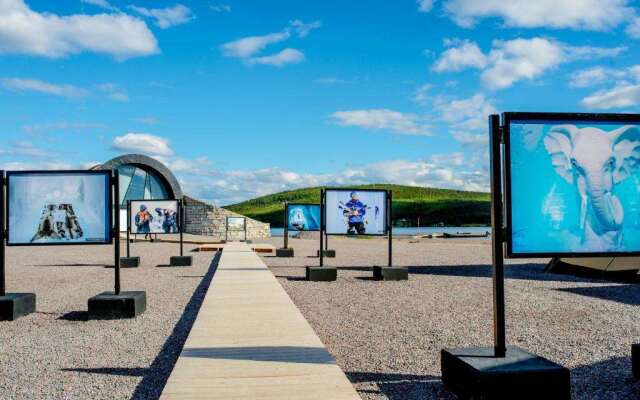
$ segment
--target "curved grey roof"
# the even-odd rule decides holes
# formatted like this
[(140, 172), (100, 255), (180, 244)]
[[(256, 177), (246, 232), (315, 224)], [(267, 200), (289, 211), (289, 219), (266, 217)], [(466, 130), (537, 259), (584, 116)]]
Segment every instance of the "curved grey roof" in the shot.
[(116, 169), (121, 166), (126, 165), (134, 165), (146, 170), (150, 170), (156, 172), (158, 176), (162, 178), (173, 193), (174, 198), (179, 199), (183, 197), (182, 189), (178, 181), (171, 171), (163, 164), (155, 159), (145, 155), (135, 154), (127, 154), (115, 158), (100, 165), (93, 167), (94, 170), (107, 170)]

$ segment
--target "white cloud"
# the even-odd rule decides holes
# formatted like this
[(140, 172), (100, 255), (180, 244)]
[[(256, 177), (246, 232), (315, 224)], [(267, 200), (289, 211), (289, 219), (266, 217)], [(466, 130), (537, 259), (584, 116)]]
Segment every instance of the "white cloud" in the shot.
[(428, 99), (429, 99), (428, 94), (429, 90), (433, 87), (429, 84), (423, 84), (416, 90), (412, 98), (412, 101), (418, 104), (426, 104)]
[(22, 130), (28, 134), (35, 135), (45, 132), (73, 132), (75, 133), (90, 130), (94, 130), (106, 128), (106, 125), (99, 123), (73, 122), (63, 121), (58, 122), (31, 124), (22, 126)]
[(564, 54), (560, 45), (547, 39), (542, 38), (518, 39), (507, 41), (494, 42), (494, 47), (489, 56), (491, 63), (489, 67), (483, 71), (481, 77), (484, 84), (491, 89), (498, 89), (510, 87), (518, 80), (526, 79), (531, 80), (540, 76), (545, 71), (558, 65), (563, 62)]
[(226, 57), (241, 58), (248, 58), (260, 52), (270, 44), (281, 42), (289, 38), (290, 34), (286, 32), (271, 33), (266, 35), (247, 37), (223, 44), (221, 47), (223, 53)]
[(485, 162), (478, 168), (476, 160), (460, 152), (434, 155), (424, 160), (411, 161), (399, 159), (358, 166), (353, 166), (336, 172), (315, 174), (301, 173), (275, 167), (252, 170), (240, 170), (226, 171), (218, 170), (210, 165), (205, 169), (194, 170), (187, 168), (200, 162), (180, 160), (185, 163), (185, 170), (177, 174), (185, 192), (200, 199), (205, 199), (221, 205), (227, 205), (259, 196), (292, 189), (324, 185), (332, 186), (379, 183), (391, 183), (415, 186), (484, 191), (488, 190), (488, 174)]
[(264, 35), (246, 37), (222, 44), (220, 48), (224, 56), (232, 58), (248, 59), (247, 64), (257, 64), (279, 66), (296, 63), (304, 61), (304, 54), (299, 50), (288, 48), (272, 55), (257, 57), (258, 53), (264, 50), (267, 46), (285, 41), (291, 38), (292, 32), (297, 34), (301, 38), (306, 37), (310, 31), (321, 27), (321, 21), (316, 21), (309, 23), (305, 23), (300, 20), (292, 20), (287, 27), (280, 32), (271, 33)]
[(634, 13), (633, 8), (629, 7), (627, 0), (511, 0), (507, 1), (501, 0), (448, 0), (444, 5), (445, 10), (457, 24), (463, 27), (472, 27), (479, 19), (494, 17), (501, 18), (506, 26), (514, 27), (535, 28), (543, 27), (552, 28), (567, 28), (600, 31), (608, 30), (618, 25), (626, 20), (628, 16)]
[(110, 99), (114, 101), (123, 102), (129, 102), (129, 97), (126, 89), (120, 87), (112, 83), (105, 83), (103, 84), (97, 85), (97, 89), (102, 92)]
[(129, 6), (130, 9), (143, 16), (151, 18), (155, 21), (154, 22), (159, 28), (164, 29), (188, 23), (196, 17), (189, 8), (181, 4), (177, 4), (172, 7), (153, 9), (135, 6)]
[(478, 93), (468, 98), (462, 99), (450, 99), (436, 98), (434, 102), (433, 108), (438, 114), (439, 119), (448, 123), (454, 130), (459, 132), (459, 137), (462, 137), (460, 131), (477, 131), (486, 132), (488, 124), (488, 115), (498, 112), (491, 102), (487, 100), (483, 94)]
[(569, 86), (578, 88), (594, 86), (617, 79), (621, 79), (627, 75), (627, 71), (608, 68), (598, 66), (576, 71), (573, 72), (570, 77)]
[(626, 32), (629, 36), (636, 39), (640, 39), (640, 17), (638, 16), (634, 16), (631, 20), (631, 21), (627, 27)]
[(210, 6), (210, 9), (215, 12), (231, 12), (232, 9), (230, 5), (226, 4), (214, 4)]
[(421, 12), (425, 13), (431, 11), (432, 8), (434, 3), (434, 0), (416, 0), (416, 2), (418, 6), (418, 11)]
[(464, 40), (456, 46), (448, 49), (443, 52), (433, 66), (432, 69), (437, 72), (450, 71), (459, 71), (469, 67), (481, 69), (487, 65), (487, 58), (482, 52), (476, 43), (466, 40)]
[(370, 130), (383, 130), (392, 132), (397, 134), (414, 135), (430, 135), (428, 127), (422, 124), (420, 119), (417, 115), (404, 113), (387, 109), (367, 109), (361, 110), (338, 111), (331, 114), (330, 118), (336, 123), (343, 126), (356, 126)]
[(584, 98), (581, 102), (583, 106), (593, 109), (606, 109), (631, 107), (640, 104), (640, 64), (620, 69), (615, 69), (600, 67), (596, 67), (576, 72), (569, 84), (574, 87), (587, 87), (607, 83), (613, 83), (613, 87), (606, 89), (599, 90)]
[(314, 83), (326, 85), (343, 84), (350, 83), (353, 81), (335, 77), (322, 77), (313, 80)]
[(156, 39), (142, 20), (122, 13), (89, 15), (80, 14), (61, 16), (50, 13), (39, 13), (32, 10), (21, 0), (0, 0), (0, 54), (23, 54), (57, 58), (84, 52), (91, 52), (108, 54), (120, 60), (159, 53)]
[(106, 0), (81, 0), (82, 3), (93, 5), (97, 7), (112, 11), (117, 11), (117, 8), (113, 6)]
[(112, 143), (112, 148), (121, 151), (132, 152), (158, 156), (169, 156), (173, 155), (173, 151), (170, 147), (169, 139), (145, 133), (128, 133), (121, 136), (115, 137)]
[(622, 108), (634, 106), (640, 104), (640, 84), (636, 84), (622, 83), (609, 90), (601, 90), (583, 99), (582, 103), (585, 107), (593, 109), (601, 109)]
[[(458, 43), (457, 47), (450, 48), (443, 53), (432, 69), (438, 72), (449, 71), (455, 71), (470, 67), (482, 69), (481, 78), (485, 86), (491, 89), (501, 89), (510, 87), (516, 82), (522, 80), (532, 80), (538, 78), (547, 71), (555, 68), (561, 64), (578, 60), (614, 57), (627, 49), (624, 47), (605, 48), (588, 46), (572, 46), (547, 38), (536, 37), (529, 39), (517, 39), (505, 41), (495, 40), (491, 51), (485, 56), (480, 50), (475, 43), (466, 41)], [(465, 51), (465, 47), (471, 49)]]
[(249, 59), (247, 63), (252, 64), (268, 65), (272, 66), (281, 67), (290, 64), (295, 64), (303, 62), (305, 58), (304, 54), (300, 51), (295, 49), (287, 48), (273, 55), (253, 58)]
[(320, 28), (322, 25), (320, 21), (314, 21), (310, 23), (305, 23), (302, 21), (297, 19), (290, 22), (290, 27), (297, 32), (298, 36), (301, 38), (306, 37), (313, 30)]
[(25, 92), (23, 91), (30, 91), (53, 95), (71, 98), (77, 98), (86, 96), (89, 93), (85, 90), (75, 86), (67, 84), (54, 84), (35, 79), (15, 78), (5, 78), (0, 81), (3, 87), (8, 90)]

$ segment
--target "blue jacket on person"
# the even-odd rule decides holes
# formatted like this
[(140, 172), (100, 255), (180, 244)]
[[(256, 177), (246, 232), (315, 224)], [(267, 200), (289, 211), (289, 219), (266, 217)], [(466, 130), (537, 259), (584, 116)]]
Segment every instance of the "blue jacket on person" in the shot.
[[(362, 201), (352, 199), (348, 202), (345, 205), (348, 210), (344, 210), (343, 214), (348, 215), (348, 219), (349, 223), (360, 223), (364, 222), (364, 217), (366, 213), (366, 205), (361, 202)], [(349, 210), (353, 210), (357, 211), (359, 215), (349, 215), (349, 211)]]

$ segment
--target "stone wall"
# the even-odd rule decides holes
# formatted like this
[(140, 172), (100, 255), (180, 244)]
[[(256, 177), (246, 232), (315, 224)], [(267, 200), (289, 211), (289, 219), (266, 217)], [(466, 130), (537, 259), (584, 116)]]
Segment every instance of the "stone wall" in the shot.
[[(185, 209), (185, 233), (214, 237), (215, 239), (224, 240), (226, 236), (226, 217), (244, 217), (244, 216), (222, 208), (191, 198), (187, 196), (183, 196), (183, 200)], [(246, 227), (247, 225), (246, 239), (252, 240), (270, 237), (270, 224), (260, 222), (254, 219), (246, 218)], [(228, 231), (228, 240), (244, 240), (244, 231), (238, 232)]]

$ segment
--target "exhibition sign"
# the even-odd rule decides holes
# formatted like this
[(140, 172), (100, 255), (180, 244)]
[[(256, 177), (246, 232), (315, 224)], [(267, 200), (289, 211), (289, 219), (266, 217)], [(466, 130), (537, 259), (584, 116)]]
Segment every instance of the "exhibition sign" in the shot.
[(640, 115), (604, 114), (504, 113), (504, 122), (506, 197), (507, 257), (558, 256), (606, 256), (640, 254), (640, 132)]
[(177, 200), (131, 200), (129, 214), (130, 222), (131, 234), (174, 234), (179, 233), (179, 205)]
[(15, 171), (7, 173), (7, 245), (52, 245), (75, 244), (112, 244), (112, 196), (111, 171)]
[(245, 231), (246, 225), (246, 218), (242, 217), (227, 217), (227, 231)]
[(326, 189), (325, 196), (325, 230), (328, 235), (387, 235), (387, 191), (383, 190), (363, 189)]
[(301, 204), (289, 203), (286, 208), (288, 225), (287, 228), (290, 231), (320, 231), (321, 213), (320, 205), (316, 204)]

